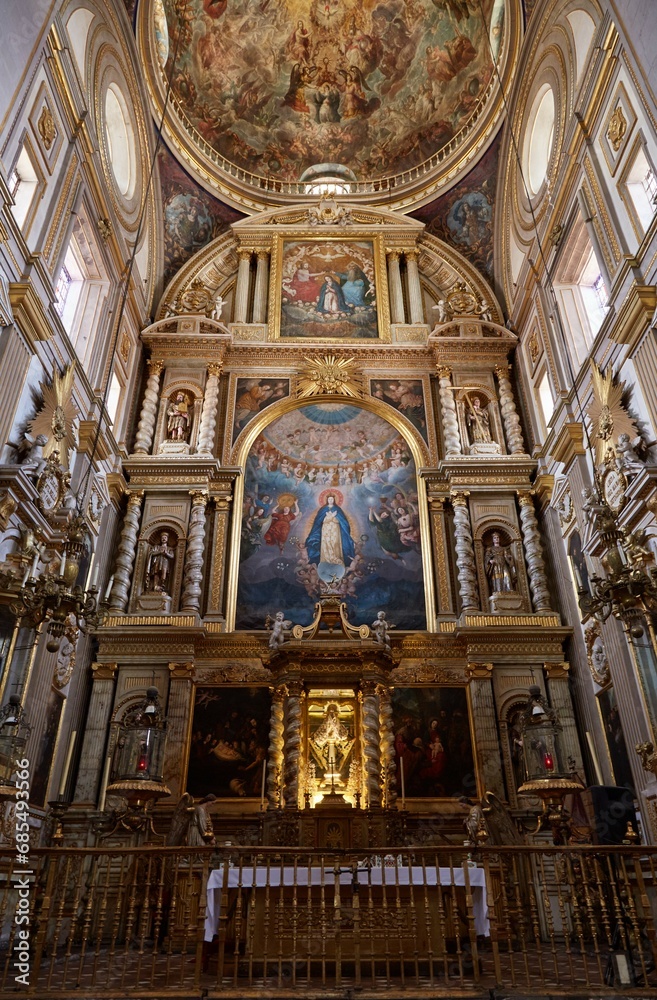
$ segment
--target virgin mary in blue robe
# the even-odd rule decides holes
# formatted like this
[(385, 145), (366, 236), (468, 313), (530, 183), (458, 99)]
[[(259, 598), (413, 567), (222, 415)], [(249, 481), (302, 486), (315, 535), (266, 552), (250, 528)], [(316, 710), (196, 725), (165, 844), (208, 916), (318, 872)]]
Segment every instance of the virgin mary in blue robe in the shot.
[(331, 518), (335, 518), (339, 527), (342, 555), (342, 563), (346, 566), (352, 561), (355, 555), (355, 545), (351, 536), (349, 522), (341, 508), (335, 504), (326, 503), (316, 514), (312, 527), (306, 539), (306, 546), (309, 562), (317, 566), (321, 562), (322, 534), (324, 523), (328, 514), (331, 513)]
[(317, 312), (332, 315), (350, 312), (354, 308), (347, 303), (339, 281), (331, 275), (326, 275), (320, 289), (317, 306)]

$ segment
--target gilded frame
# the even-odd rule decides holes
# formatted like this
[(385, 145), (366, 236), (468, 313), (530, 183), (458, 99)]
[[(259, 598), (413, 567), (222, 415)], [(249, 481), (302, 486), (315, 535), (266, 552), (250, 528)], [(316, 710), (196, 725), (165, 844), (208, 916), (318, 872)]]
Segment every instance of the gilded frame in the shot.
[[(392, 408), (367, 395), (352, 402), (375, 413), (393, 425), (409, 446), (416, 466), (421, 546), (425, 596), (426, 629), (430, 632), (437, 632), (431, 534), (425, 480), (418, 471), (428, 465), (430, 448), (408, 421)], [(307, 405), (309, 401), (292, 396), (272, 404), (250, 422), (236, 443), (235, 464), (244, 468), (249, 451), (258, 434), (271, 422), (291, 410)], [(226, 631), (234, 631), (236, 618), (241, 534), (241, 518), (233, 515), (231, 529), (226, 606)], [(233, 511), (240, 511), (244, 494), (244, 475), (236, 479), (233, 506)], [(345, 402), (345, 397), (328, 394), (317, 398), (324, 402)]]
[[(305, 344), (316, 347), (326, 344), (355, 344), (366, 345), (391, 342), (390, 316), (385, 249), (382, 235), (368, 231), (340, 229), (329, 234), (318, 234), (316, 229), (311, 228), (285, 234), (276, 234), (272, 245), (269, 294), (270, 339), (292, 344)], [(282, 281), (282, 272), (284, 245), (291, 242), (336, 243), (370, 242), (373, 247), (376, 300), (378, 338), (343, 338), (281, 337)]]

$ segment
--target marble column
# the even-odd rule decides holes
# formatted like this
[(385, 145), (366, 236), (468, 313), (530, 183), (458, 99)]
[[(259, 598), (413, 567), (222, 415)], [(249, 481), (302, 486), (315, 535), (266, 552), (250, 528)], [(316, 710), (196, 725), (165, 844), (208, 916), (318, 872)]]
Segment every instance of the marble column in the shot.
[(252, 253), (250, 249), (241, 248), (237, 251), (238, 259), (238, 269), (235, 298), (234, 317), (234, 323), (246, 323), (249, 299), (250, 268)]
[(268, 290), (269, 264), (269, 250), (259, 249), (257, 252), (257, 266), (255, 282), (253, 318), (253, 323), (257, 323), (262, 324), (266, 322)]
[(302, 704), (305, 694), (301, 681), (290, 681), (287, 686), (288, 690), (284, 750), (284, 800), (286, 809), (299, 809), (299, 770), (301, 759)]
[(386, 808), (393, 808), (397, 799), (396, 764), (394, 745), (394, 732), (392, 703), (389, 689), (380, 684), (378, 689), (380, 726), (379, 734), (380, 751), (385, 795), (384, 804)]
[(114, 576), (114, 580), (109, 602), (109, 611), (124, 612), (127, 607), (132, 579), (132, 571), (135, 558), (140, 518), (142, 500), (144, 495), (144, 491), (130, 491), (129, 498), (118, 546), (118, 550)]
[(90, 702), (85, 718), (84, 735), (74, 798), (75, 803), (85, 803), (96, 804), (104, 765), (109, 728), (114, 701), (115, 679), (118, 664), (92, 663), (92, 686)]
[(546, 683), (550, 704), (557, 712), (562, 729), (562, 744), (565, 755), (561, 765), (568, 769), (570, 757), (574, 760), (578, 770), (582, 774), (583, 764), (577, 726), (569, 684), (569, 665), (566, 661), (561, 663), (548, 663), (544, 664), (547, 677)]
[(151, 360), (147, 361), (148, 376), (141, 413), (135, 440), (134, 454), (149, 454), (151, 449), (156, 421), (159, 398), (159, 386), (160, 376), (163, 369), (163, 362)]
[(267, 774), (267, 795), (269, 808), (278, 809), (281, 804), (281, 789), (283, 777), (284, 747), (284, 702), (287, 689), (283, 686), (275, 689), (272, 695), (272, 704), (270, 720), (268, 769)]
[(183, 588), (181, 603), (181, 611), (200, 613), (200, 605), (202, 588), (204, 551), (206, 528), (206, 507), (208, 500), (208, 496), (206, 492), (199, 490), (189, 492), (192, 498), (192, 507), (188, 530), (187, 546), (185, 556)]
[(456, 547), (459, 590), (463, 612), (468, 611), (479, 610), (479, 597), (476, 573), (472, 532), (467, 498), (470, 492), (465, 491), (452, 494), (451, 499), (454, 512), (455, 545)]
[(438, 366), (437, 371), (439, 382), (439, 394), (441, 406), (442, 421), (446, 452), (446, 456), (461, 454), (461, 444), (453, 388), (451, 378), (451, 369), (446, 366)]
[(504, 783), (502, 754), (497, 726), (495, 706), (492, 682), (493, 663), (476, 663), (468, 666), (472, 713), (475, 738), (475, 752), (479, 770), (479, 778), (481, 785), (481, 791), (492, 791), (502, 800), (506, 799)]
[(214, 450), (219, 388), (219, 382), (223, 368), (222, 363), (213, 363), (208, 365), (208, 372), (204, 395), (197, 449), (198, 454), (212, 455)]
[(520, 518), (525, 554), (535, 611), (551, 611), (551, 602), (548, 583), (546, 575), (539, 529), (534, 507), (534, 501), (531, 493), (527, 491), (518, 491), (518, 499), (520, 507)]
[(418, 265), (419, 252), (416, 250), (405, 251), (405, 256), (407, 267), (410, 320), (411, 324), (424, 324), (424, 315), (421, 286)]
[(508, 449), (511, 454), (526, 454), (520, 422), (515, 403), (511, 381), (509, 376), (510, 366), (501, 366), (495, 366), (495, 372), (498, 378), (499, 388), (500, 409), (504, 424), (505, 434)]
[(400, 251), (390, 249), (387, 253), (388, 275), (390, 303), (391, 311), (391, 322), (394, 324), (403, 324), (405, 320), (403, 294), (400, 269)]
[(367, 679), (361, 682), (363, 745), (365, 778), (366, 808), (371, 809), (381, 807), (381, 774), (379, 706), (378, 687), (376, 681)]
[(170, 678), (167, 705), (167, 739), (163, 770), (164, 781), (171, 792), (171, 802), (176, 802), (185, 790), (182, 784), (184, 757), (181, 753), (181, 747), (186, 746), (193, 707), (193, 695), (194, 689), (193, 676), (194, 664), (191, 662), (169, 663)]

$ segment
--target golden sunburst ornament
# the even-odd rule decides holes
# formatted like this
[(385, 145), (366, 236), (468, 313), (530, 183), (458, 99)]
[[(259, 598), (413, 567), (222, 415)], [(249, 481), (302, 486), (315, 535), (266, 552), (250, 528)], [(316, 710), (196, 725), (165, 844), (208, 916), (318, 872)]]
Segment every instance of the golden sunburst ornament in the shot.
[(619, 379), (618, 375), (614, 376), (610, 364), (604, 373), (591, 359), (592, 380), (594, 399), (586, 412), (593, 425), (593, 433), (596, 456), (596, 465), (601, 466), (607, 464), (612, 460), (616, 453), (615, 443), (621, 434), (627, 434), (632, 442), (639, 436), (638, 428), (623, 404), (623, 399), (627, 385)]
[(33, 437), (44, 435), (48, 440), (43, 449), (43, 458), (48, 458), (54, 451), (58, 451), (60, 463), (64, 469), (68, 469), (70, 452), (78, 446), (75, 424), (78, 414), (72, 396), (75, 367), (74, 362), (61, 373), (56, 368), (51, 381), (45, 380), (39, 384), (43, 398), (43, 403), (39, 411), (28, 427), (29, 432)]
[(326, 355), (320, 358), (305, 357), (309, 365), (300, 374), (298, 382), (298, 394), (300, 398), (323, 394), (334, 394), (355, 397), (361, 397), (363, 390), (363, 377), (355, 371), (356, 362), (354, 358), (344, 358), (333, 355)]

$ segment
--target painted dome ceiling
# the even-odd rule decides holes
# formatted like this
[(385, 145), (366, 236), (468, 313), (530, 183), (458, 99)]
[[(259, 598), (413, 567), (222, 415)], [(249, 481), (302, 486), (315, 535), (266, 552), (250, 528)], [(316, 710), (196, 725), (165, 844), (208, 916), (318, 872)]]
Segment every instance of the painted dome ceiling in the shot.
[(489, 144), (501, 112), (494, 57), (502, 78), (508, 80), (517, 51), (520, 20), (514, 0), (186, 0), (175, 5), (167, 0), (150, 0), (142, 5), (141, 40), (148, 48), (146, 63), (156, 114), (161, 112), (168, 78), (172, 79), (165, 129), (176, 152), (206, 186), (216, 189), (242, 207), (258, 209), (306, 192), (298, 178), (309, 166), (321, 162), (347, 164), (359, 178), (355, 193), (376, 201), (416, 204), (453, 182)]

